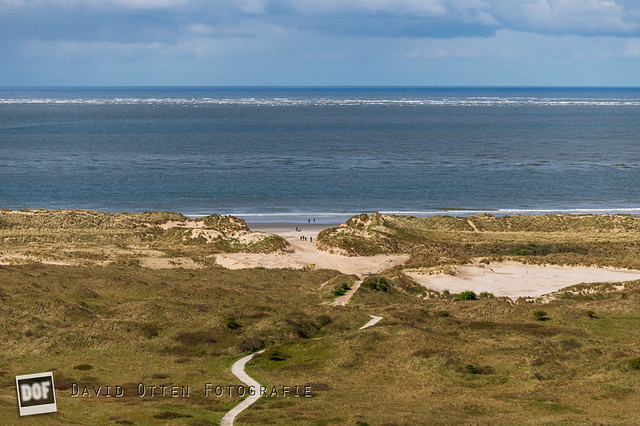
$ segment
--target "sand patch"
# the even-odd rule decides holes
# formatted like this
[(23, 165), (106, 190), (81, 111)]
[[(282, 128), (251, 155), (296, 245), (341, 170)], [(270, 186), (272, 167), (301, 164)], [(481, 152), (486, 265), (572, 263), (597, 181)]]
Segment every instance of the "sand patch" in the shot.
[[(231, 269), (239, 269), (260, 267), (269, 268), (291, 268), (300, 269), (307, 268), (326, 269), (334, 269), (346, 274), (354, 274), (359, 275), (371, 273), (378, 273), (404, 262), (409, 258), (405, 255), (351, 256), (345, 256), (338, 253), (332, 253), (320, 250), (315, 246), (318, 232), (327, 227), (327, 225), (313, 224), (302, 224), (303, 231), (295, 231), (295, 225), (289, 224), (255, 226), (259, 230), (277, 234), (286, 239), (291, 245), (291, 250), (287, 252), (250, 254), (244, 253), (222, 254), (215, 255), (216, 261), (219, 265)], [(301, 240), (300, 237), (306, 237), (306, 240)], [(265, 235), (256, 231), (257, 235)]]
[(479, 293), (488, 292), (499, 297), (504, 296), (512, 298), (523, 297), (538, 297), (572, 285), (583, 283), (610, 282), (619, 282), (640, 279), (640, 271), (609, 268), (579, 267), (548, 265), (527, 265), (514, 262), (505, 262), (498, 264), (463, 266), (452, 266), (451, 271), (454, 275), (440, 272), (430, 273), (429, 271), (411, 270), (404, 271), (407, 275), (426, 288), (440, 292), (447, 290), (452, 293), (458, 293), (469, 290)]
[(200, 221), (174, 221), (170, 220), (165, 223), (158, 225), (161, 229), (166, 230), (174, 228), (204, 228), (204, 222)]
[(140, 259), (140, 265), (147, 268), (154, 269), (167, 269), (176, 268), (197, 269), (202, 267), (201, 265), (193, 261), (192, 259), (183, 257), (179, 257), (175, 258), (144, 258)]

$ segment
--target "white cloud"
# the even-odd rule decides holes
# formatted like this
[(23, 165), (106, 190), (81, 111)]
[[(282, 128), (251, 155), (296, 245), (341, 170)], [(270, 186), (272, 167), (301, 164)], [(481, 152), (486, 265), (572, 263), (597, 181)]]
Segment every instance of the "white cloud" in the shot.
[(285, 35), (294, 32), (293, 30), (288, 30), (280, 26), (265, 22), (260, 22), (244, 21), (239, 23), (227, 24), (218, 24), (214, 25), (206, 24), (200, 22), (186, 25), (186, 32), (200, 36), (221, 37), (231, 36), (244, 37), (255, 37), (275, 35)]
[(636, 38), (628, 40), (626, 48), (626, 52), (628, 56), (636, 58), (640, 57), (640, 39)]
[(115, 6), (127, 9), (155, 9), (178, 8), (186, 5), (190, 0), (0, 0), (0, 5), (6, 5), (12, 7), (43, 7), (47, 6), (68, 8), (87, 7), (101, 9)]
[(296, 10), (305, 14), (328, 13), (341, 13), (345, 12), (356, 13), (387, 13), (405, 15), (418, 15), (441, 16), (447, 13), (447, 9), (443, 5), (441, 0), (326, 0), (322, 1), (314, 0), (290, 0), (281, 2)]
[(266, 0), (238, 0), (238, 4), (241, 11), (248, 14), (252, 14), (257, 15), (264, 14), (266, 11)]
[(494, 9), (504, 24), (514, 28), (539, 32), (570, 33), (586, 34), (611, 33), (628, 34), (638, 30), (640, 26), (625, 9), (613, 1), (595, 0), (527, 0), (516, 2), (509, 0), (501, 0)]
[(98, 42), (93, 42), (70, 40), (42, 41), (43, 40), (29, 40), (23, 44), (23, 51), (30, 56), (41, 57), (46, 56), (64, 59), (87, 56), (116, 55), (120, 57), (136, 57), (141, 54), (156, 53), (167, 49), (167, 45), (160, 43), (136, 43)]

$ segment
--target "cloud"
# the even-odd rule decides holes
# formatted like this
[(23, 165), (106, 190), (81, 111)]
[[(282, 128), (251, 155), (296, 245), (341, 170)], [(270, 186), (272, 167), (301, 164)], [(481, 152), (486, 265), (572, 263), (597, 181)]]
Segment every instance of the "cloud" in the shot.
[[(49, 80), (48, 70), (57, 68), (60, 81), (68, 82), (75, 69), (82, 69), (83, 84), (91, 84), (93, 74), (109, 82), (110, 73), (121, 73), (120, 83), (148, 84), (147, 77), (154, 83), (211, 84), (447, 84), (515, 84), (519, 81), (546, 84), (553, 81), (585, 84), (591, 81), (610, 82), (608, 73), (624, 75), (624, 81), (637, 83), (637, 62), (640, 57), (640, 2), (634, 0), (193, 0), (0, 0), (0, 79), (5, 75), (5, 81), (23, 81), (23, 75), (32, 75), (34, 84)], [(563, 75), (562, 66), (571, 71)]]
[(0, 6), (6, 6), (16, 8), (48, 7), (53, 8), (59, 7), (68, 9), (75, 8), (91, 8), (100, 9), (118, 7), (118, 8), (143, 9), (155, 9), (178, 8), (186, 5), (189, 0), (0, 0)]
[(64, 14), (82, 17), (106, 13), (121, 15), (142, 10), (164, 12), (162, 19), (168, 22), (200, 20), (209, 26), (222, 20), (226, 22), (241, 21), (247, 18), (263, 21), (285, 28), (316, 31), (331, 34), (354, 34), (405, 37), (444, 37), (487, 35), (499, 29), (507, 29), (545, 34), (611, 35), (628, 36), (638, 35), (640, 31), (640, 3), (629, 0), (322, 0), (136, 0), (0, 0), (4, 15), (9, 19), (12, 11), (27, 9), (64, 10)]
[(590, 35), (631, 35), (637, 33), (640, 27), (637, 5), (624, 7), (614, 1), (604, 0), (530, 0), (516, 1), (503, 0), (496, 3), (493, 9), (495, 14), (501, 22), (503, 27), (525, 31), (541, 33)]

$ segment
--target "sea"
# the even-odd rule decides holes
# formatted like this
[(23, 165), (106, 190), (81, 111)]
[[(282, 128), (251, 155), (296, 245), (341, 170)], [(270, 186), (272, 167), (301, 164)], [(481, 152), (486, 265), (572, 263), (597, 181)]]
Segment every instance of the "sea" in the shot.
[(378, 212), (423, 216), (433, 215), (583, 213), (640, 213), (640, 88), (551, 88), (281, 87), (58, 87), (54, 88), (0, 88), (0, 208), (77, 208), (111, 212), (172, 211), (195, 217), (215, 213), (236, 215), (252, 222), (300, 222), (336, 223), (356, 214)]

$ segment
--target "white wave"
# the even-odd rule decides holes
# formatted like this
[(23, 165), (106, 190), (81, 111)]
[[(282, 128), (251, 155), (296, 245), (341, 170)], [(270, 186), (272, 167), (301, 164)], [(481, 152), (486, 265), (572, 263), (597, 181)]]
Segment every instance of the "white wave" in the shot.
[(358, 98), (348, 99), (326, 98), (289, 98), (285, 97), (263, 98), (248, 97), (238, 98), (221, 98), (199, 97), (190, 98), (128, 97), (116, 98), (0, 98), (0, 104), (88, 105), (232, 105), (255, 106), (357, 106), (374, 105), (389, 106), (395, 105), (406, 106), (459, 106), (463, 107), (484, 106), (512, 106), (531, 105), (554, 106), (640, 106), (640, 99), (563, 98), (545, 98), (523, 97), (502, 98), (498, 97), (471, 97), (434, 99), (430, 98), (369, 99)]
[[(440, 215), (467, 216), (487, 213), (495, 216), (512, 215), (525, 215), (562, 214), (640, 214), (640, 207), (623, 208), (563, 208), (553, 209), (549, 208), (541, 209), (508, 208), (494, 209), (443, 209), (421, 210), (381, 210), (377, 213), (394, 215), (426, 217)], [(339, 220), (343, 221), (349, 218), (363, 213), (372, 214), (377, 212), (371, 211), (327, 212), (291, 212), (249, 213), (233, 211), (215, 212), (221, 214), (228, 214), (254, 222), (259, 221), (276, 222), (301, 221), (306, 223), (309, 219), (326, 220)], [(184, 215), (193, 218), (200, 218), (212, 213), (201, 213), (189, 213)]]

